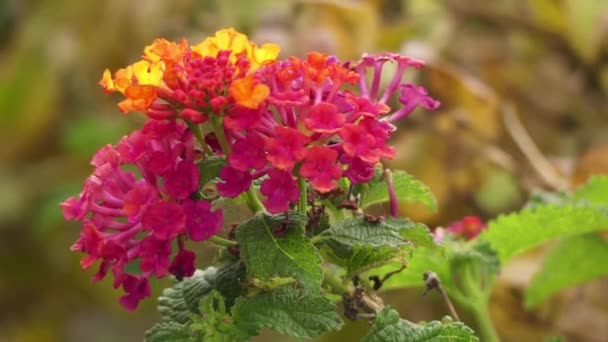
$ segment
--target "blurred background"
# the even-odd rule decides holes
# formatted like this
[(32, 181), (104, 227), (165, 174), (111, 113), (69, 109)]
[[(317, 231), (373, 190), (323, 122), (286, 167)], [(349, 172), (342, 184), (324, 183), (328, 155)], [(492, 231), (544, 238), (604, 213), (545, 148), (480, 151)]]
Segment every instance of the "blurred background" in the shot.
[[(316, 50), (338, 55), (342, 60), (356, 59), (364, 52), (394, 51), (429, 61), (426, 69), (408, 76), (429, 88), (429, 92), (444, 104), (436, 113), (417, 112), (403, 122), (393, 142), (398, 148), (398, 157), (388, 165), (407, 170), (429, 184), (441, 205), (437, 215), (413, 205), (402, 206), (402, 213), (435, 227), (472, 213), (486, 219), (521, 207), (532, 191), (563, 189), (581, 184), (591, 174), (608, 173), (608, 0), (251, 0), (148, 0), (142, 1), (0, 0), (0, 203), (0, 341), (141, 341), (144, 331), (159, 319), (153, 299), (145, 301), (137, 312), (127, 313), (118, 304), (119, 291), (113, 290), (108, 280), (91, 285), (92, 272), (80, 272), (79, 257), (68, 249), (79, 233), (78, 226), (64, 222), (57, 204), (77, 192), (91, 169), (88, 164), (93, 152), (105, 144), (114, 142), (142, 123), (142, 116), (121, 114), (116, 107), (117, 98), (106, 96), (97, 83), (105, 67), (114, 70), (137, 60), (145, 46), (158, 36), (176, 40), (184, 36), (193, 44), (221, 28), (232, 26), (246, 33), (258, 43), (275, 42), (282, 46), (282, 57)], [(521, 306), (522, 292), (542, 257), (542, 249), (517, 259), (505, 268), (493, 297), (492, 316), (506, 341), (539, 341), (546, 335), (564, 335), (571, 341), (608, 341), (608, 281), (599, 280), (554, 297), (535, 312), (527, 312)], [(448, 314), (436, 294), (422, 297), (422, 289), (386, 293), (386, 300), (410, 320), (432, 320)], [(366, 325), (362, 321), (321, 340), (351, 340), (365, 332)], [(199, 259), (212, 263), (212, 252), (201, 252)], [(156, 293), (168, 283), (156, 282)], [(276, 341), (285, 339), (267, 334)]]

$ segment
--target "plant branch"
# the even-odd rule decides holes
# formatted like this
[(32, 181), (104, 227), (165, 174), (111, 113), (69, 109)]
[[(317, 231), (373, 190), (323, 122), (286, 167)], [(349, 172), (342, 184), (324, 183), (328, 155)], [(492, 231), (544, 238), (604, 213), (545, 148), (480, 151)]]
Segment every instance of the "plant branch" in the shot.
[(556, 190), (563, 190), (568, 188), (568, 183), (566, 179), (562, 177), (541, 152), (528, 133), (519, 118), (512, 104), (507, 104), (502, 111), (503, 122), (508, 132), (516, 144), (530, 163), (535, 171), (546, 184)]
[(455, 308), (446, 292), (441, 285), (440, 279), (438, 277), (436, 273), (432, 272), (425, 272), (423, 276), (426, 285), (425, 294), (429, 291), (435, 289), (441, 294), (451, 315), (455, 320), (460, 321), (459, 316)]

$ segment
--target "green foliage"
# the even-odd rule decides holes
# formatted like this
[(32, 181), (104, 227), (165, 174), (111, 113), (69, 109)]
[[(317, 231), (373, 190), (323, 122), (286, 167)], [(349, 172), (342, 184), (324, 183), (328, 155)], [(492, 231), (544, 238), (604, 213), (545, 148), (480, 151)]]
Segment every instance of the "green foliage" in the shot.
[(249, 279), (256, 279), (264, 281), (270, 281), (276, 277), (293, 277), (304, 286), (313, 289), (319, 289), (323, 276), (323, 272), (321, 268), (321, 258), (317, 250), (305, 235), (304, 226), (306, 221), (305, 217), (291, 211), (288, 216), (273, 216), (263, 213), (255, 216), (237, 227), (236, 232), (236, 239), (240, 246), (240, 255), (246, 266)]
[(234, 260), (223, 263), (217, 270), (215, 277), (215, 288), (224, 298), (226, 306), (230, 309), (233, 305), (236, 298), (244, 294), (244, 285), (247, 276), (245, 267), (242, 261), (235, 260)]
[(166, 322), (175, 322), (183, 324), (190, 322), (192, 313), (198, 313), (198, 305), (200, 300), (211, 292), (214, 288), (215, 277), (217, 272), (216, 267), (210, 267), (203, 271), (197, 271), (194, 276), (184, 281), (177, 283), (171, 287), (164, 290), (162, 294), (158, 299), (158, 310), (161, 314), (162, 320)]
[[(397, 170), (393, 172), (393, 182), (397, 198), (399, 201), (420, 203), (425, 205), (432, 210), (436, 212), (437, 206), (435, 198), (428, 187), (420, 181), (404, 171)], [(370, 182), (368, 191), (361, 198), (360, 206), (363, 208), (376, 204), (386, 202), (390, 199), (386, 182), (381, 179), (379, 180)]]
[(473, 330), (460, 322), (454, 322), (450, 317), (446, 317), (441, 321), (433, 321), (428, 323), (416, 324), (400, 318), (398, 312), (390, 308), (386, 308), (378, 313), (375, 321), (368, 335), (361, 341), (366, 342), (409, 341), (409, 342), (430, 341), (480, 341), (474, 334)]
[(196, 341), (229, 342), (246, 341), (250, 336), (244, 331), (240, 329), (234, 324), (233, 320), (226, 307), (223, 296), (218, 292), (214, 291), (208, 296), (200, 302), (200, 309), (201, 315), (192, 315), (193, 323), (189, 326), (193, 335), (196, 336)]
[[(432, 271), (436, 273), (442, 281), (449, 281), (451, 276), (451, 272), (446, 253), (442, 250), (432, 249), (422, 247), (415, 250), (414, 257), (408, 260), (406, 269), (394, 275), (384, 283), (383, 288), (384, 290), (407, 287), (424, 287), (423, 273), (428, 271)], [(381, 274), (387, 273), (399, 268), (402, 264), (392, 263), (374, 270), (374, 273)]]
[(147, 331), (146, 330), (145, 339), (146, 342), (165, 342), (169, 341), (182, 342), (189, 342), (194, 341), (193, 337), (190, 335), (190, 331), (188, 326), (174, 322), (169, 322), (167, 323), (159, 323), (155, 325)]
[(565, 237), (608, 229), (608, 215), (601, 209), (574, 204), (560, 205), (542, 205), (535, 208), (524, 209), (520, 212), (501, 216), (497, 219), (489, 223), (489, 228), (480, 235), (479, 239), (489, 241), (498, 253), (501, 262), (505, 262), (514, 256), (524, 251), (537, 246), (549, 240), (560, 237)]
[(323, 333), (338, 329), (342, 326), (342, 322), (333, 304), (319, 293), (315, 293), (303, 288), (287, 285), (269, 292), (263, 293), (254, 297), (242, 297), (238, 299), (233, 310), (233, 316), (238, 327), (251, 335), (257, 335), (261, 328), (267, 328), (294, 337), (302, 338), (318, 336)]
[(228, 261), (217, 267), (210, 267), (202, 271), (197, 271), (191, 278), (185, 278), (182, 282), (178, 282), (171, 287), (164, 290), (162, 294), (158, 299), (158, 309), (164, 322), (176, 322), (182, 324), (190, 322), (193, 314), (200, 315), (199, 306), (200, 301), (205, 298), (214, 290), (218, 291), (224, 298), (225, 306), (230, 310), (236, 298), (244, 292), (243, 283), (245, 279), (245, 272), (243, 264), (238, 261)]
[(456, 274), (461, 269), (472, 266), (486, 278), (498, 273), (500, 269), (500, 262), (496, 251), (491, 246), (489, 242), (481, 240), (475, 240), (471, 242), (463, 244), (459, 243), (453, 243), (454, 248), (450, 251), (450, 266), (452, 270), (452, 274)]
[(215, 178), (219, 177), (219, 173), (221, 169), (226, 163), (225, 157), (215, 156), (208, 156), (199, 163), (198, 164), (199, 171), (200, 175), (200, 184), (204, 185), (210, 181), (214, 180)]
[(72, 120), (67, 124), (61, 137), (63, 146), (71, 155), (75, 155), (82, 158), (90, 158), (95, 151), (108, 143), (117, 144), (120, 138), (128, 133), (131, 127), (127, 121), (110, 119), (102, 120), (97, 116), (93, 115), (85, 115)]
[(533, 308), (552, 295), (561, 290), (570, 287), (580, 284), (584, 282), (608, 275), (608, 267), (598, 261), (608, 260), (608, 242), (595, 234), (589, 234), (566, 239), (559, 242), (550, 252), (546, 257), (543, 265), (540, 271), (535, 274), (529, 286), (526, 291), (525, 302), (526, 307)]
[(325, 244), (330, 251), (329, 256), (338, 264), (346, 268), (348, 275), (353, 275), (384, 264), (396, 258), (404, 255), (407, 251), (411, 251), (415, 247), (437, 248), (427, 227), (422, 224), (415, 223), (408, 219), (389, 219), (377, 222), (373, 222), (363, 218), (353, 218), (338, 222), (319, 235), (319, 241)]
[(594, 176), (584, 185), (576, 191), (573, 197), (574, 201), (580, 201), (589, 203), (593, 205), (608, 207), (608, 176)]

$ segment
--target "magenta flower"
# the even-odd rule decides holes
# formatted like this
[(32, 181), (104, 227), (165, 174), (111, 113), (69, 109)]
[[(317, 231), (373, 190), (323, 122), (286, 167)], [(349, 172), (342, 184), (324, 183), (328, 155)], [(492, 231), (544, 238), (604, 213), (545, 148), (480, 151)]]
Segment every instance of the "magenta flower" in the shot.
[(288, 127), (276, 126), (276, 135), (265, 143), (268, 153), (267, 158), (273, 167), (282, 170), (291, 170), (295, 165), (295, 164), (303, 159), (306, 153), (305, 145), (309, 140), (304, 134), (293, 128)]
[(278, 213), (288, 211), (291, 203), (296, 203), (299, 198), (299, 190), (296, 181), (290, 172), (274, 169), (268, 172), (268, 178), (262, 182), (260, 190), (267, 198), (262, 202), (270, 213)]
[(183, 208), (187, 218), (186, 223), (186, 228), (190, 239), (194, 241), (202, 241), (208, 239), (219, 232), (223, 225), (223, 220), (222, 211), (218, 209), (219, 210), (211, 211), (211, 205), (208, 201), (202, 200), (197, 201), (187, 201), (184, 203)]
[(160, 240), (172, 240), (185, 231), (185, 226), (186, 218), (181, 205), (171, 202), (159, 201), (150, 206), (143, 218), (142, 223), (144, 228), (151, 231), (154, 237)]
[(267, 164), (265, 146), (265, 139), (259, 134), (253, 132), (242, 138), (236, 139), (232, 146), (232, 151), (228, 157), (228, 162), (231, 167), (241, 171), (247, 171), (251, 168), (258, 170), (262, 168)]
[(219, 176), (223, 182), (217, 183), (217, 189), (220, 195), (225, 197), (234, 198), (238, 196), (243, 192), (247, 190), (251, 185), (252, 181), (252, 177), (248, 172), (244, 172), (236, 169), (230, 166), (224, 166), (220, 172)]
[(309, 115), (304, 120), (306, 127), (313, 132), (322, 133), (334, 133), (340, 130), (346, 121), (345, 115), (339, 112), (336, 104), (324, 102), (317, 103), (310, 108)]
[(194, 274), (196, 269), (194, 263), (196, 255), (191, 251), (185, 250), (181, 250), (174, 259), (169, 268), (169, 272), (177, 278), (180, 282), (184, 277), (190, 277)]
[(459, 221), (453, 222), (446, 227), (447, 233), (454, 236), (461, 237), (465, 238), (466, 240), (470, 240), (474, 238), (480, 234), (483, 230), (487, 229), (487, 224), (482, 221), (479, 217), (475, 216), (466, 216)]
[(132, 311), (136, 309), (140, 300), (150, 296), (151, 292), (150, 286), (148, 278), (141, 276), (137, 276), (128, 274), (130, 275), (125, 275), (124, 279), (122, 282), (122, 286), (124, 290), (127, 294), (120, 298), (120, 302), (127, 310)]
[(341, 160), (341, 161), (348, 166), (344, 174), (353, 184), (358, 184), (370, 181), (373, 177), (375, 172), (374, 164), (365, 162), (357, 157), (351, 158), (345, 155)]
[(322, 193), (328, 192), (336, 188), (339, 180), (342, 176), (342, 167), (336, 163), (338, 155), (338, 152), (323, 146), (316, 146), (311, 148), (308, 152), (305, 160), (301, 166), (299, 172), (301, 176), (309, 180), (313, 188)]
[[(119, 300), (128, 309), (133, 310), (139, 301), (150, 294), (148, 278), (153, 275), (160, 278), (167, 274), (172, 263), (170, 257), (172, 250), (171, 241), (190, 234), (201, 239), (208, 238), (220, 231), (223, 216), (220, 210), (213, 211), (207, 202), (193, 205), (189, 197), (198, 191), (198, 170), (194, 162), (194, 149), (191, 134), (182, 123), (155, 121), (149, 121), (143, 128), (122, 139), (116, 147), (105, 146), (96, 153), (91, 164), (96, 168), (87, 180), (80, 195), (66, 200), (61, 205), (66, 219), (82, 222), (82, 230), (79, 238), (70, 249), (87, 254), (81, 260), (82, 269), (90, 268), (98, 259), (102, 262), (92, 280), (102, 280), (110, 269), (114, 277), (114, 287), (122, 287), (128, 293)], [(125, 273), (125, 266), (140, 259), (140, 276)], [(203, 234), (191, 226), (199, 217), (208, 219)], [(122, 168), (128, 165), (137, 168), (141, 176)]]

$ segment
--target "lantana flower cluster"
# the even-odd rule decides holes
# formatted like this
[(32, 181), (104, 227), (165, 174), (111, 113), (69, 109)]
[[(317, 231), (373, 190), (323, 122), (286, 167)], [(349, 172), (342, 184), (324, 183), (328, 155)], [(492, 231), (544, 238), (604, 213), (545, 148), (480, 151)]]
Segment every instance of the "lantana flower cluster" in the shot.
[[(340, 180), (345, 177), (352, 184), (367, 182), (373, 177), (375, 165), (384, 158), (393, 158), (396, 150), (387, 143), (395, 128), (392, 123), (407, 116), (418, 106), (431, 110), (438, 107), (439, 102), (429, 97), (423, 87), (403, 82), (402, 78), (407, 68), (422, 68), (423, 62), (395, 54), (364, 55), (359, 62), (340, 62), (336, 57), (314, 52), (303, 59), (296, 57), (278, 60), (279, 47), (273, 44), (256, 45), (234, 29), (224, 29), (194, 46), (183, 39), (178, 43), (159, 38), (145, 48), (141, 61), (114, 72), (105, 71), (100, 84), (107, 93), (120, 93), (124, 98), (117, 104), (122, 113), (143, 112), (149, 119), (143, 128), (125, 137), (115, 146), (105, 146), (95, 154), (91, 163), (95, 169), (78, 197), (69, 198), (61, 205), (66, 219), (82, 222), (82, 233), (71, 249), (86, 254), (81, 263), (83, 269), (89, 268), (99, 259), (101, 263), (93, 279), (100, 280), (111, 270), (115, 288), (122, 287), (126, 293), (120, 301), (128, 309), (134, 309), (140, 300), (150, 295), (149, 277), (161, 278), (170, 273), (179, 279), (193, 275), (196, 254), (186, 248), (186, 240), (194, 241), (213, 240), (223, 225), (222, 211), (200, 194), (200, 173), (197, 164), (210, 157), (226, 159), (215, 182), (218, 195), (224, 198), (244, 197), (254, 211), (285, 212), (303, 200), (308, 190), (326, 194), (337, 188)], [(397, 65), (389, 80), (383, 79), (388, 62)], [(139, 261), (136, 273), (128, 273), (124, 267)], [(260, 193), (263, 198), (261, 205), (257, 198)]]
[(436, 242), (443, 242), (447, 236), (451, 238), (466, 240), (470, 240), (474, 239), (485, 230), (487, 229), (487, 224), (480, 218), (476, 216), (466, 216), (459, 220), (452, 222), (445, 227), (439, 227), (434, 230), (433, 235)]

